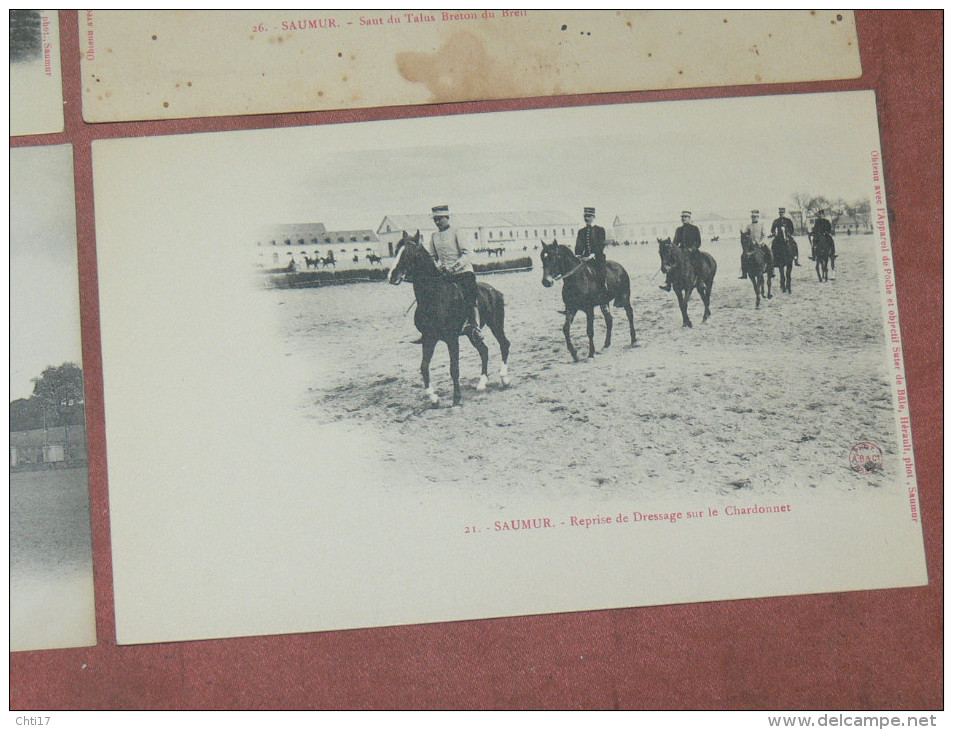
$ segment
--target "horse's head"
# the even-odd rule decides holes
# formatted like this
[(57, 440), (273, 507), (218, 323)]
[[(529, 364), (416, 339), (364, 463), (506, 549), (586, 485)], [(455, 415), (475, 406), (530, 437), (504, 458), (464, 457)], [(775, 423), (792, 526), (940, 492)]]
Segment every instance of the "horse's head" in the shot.
[(551, 245), (542, 240), (542, 249), (540, 254), (543, 271), (542, 286), (550, 287), (567, 273), (575, 262), (575, 255), (565, 246), (560, 246), (555, 238)]
[(741, 245), (745, 254), (749, 254), (754, 250), (754, 245), (752, 242), (750, 234), (748, 231), (742, 231), (740, 235), (740, 239)]
[(663, 238), (657, 238), (658, 247), (661, 265), (660, 266), (662, 273), (668, 273), (668, 271), (676, 262), (676, 249), (670, 237)]
[(402, 236), (395, 250), (395, 260), (388, 275), (388, 282), (398, 286), (403, 280), (414, 281), (414, 277), (425, 274), (429, 269), (436, 270), (433, 260), (422, 244), (420, 230), (414, 236), (410, 236), (406, 231), (402, 231)]

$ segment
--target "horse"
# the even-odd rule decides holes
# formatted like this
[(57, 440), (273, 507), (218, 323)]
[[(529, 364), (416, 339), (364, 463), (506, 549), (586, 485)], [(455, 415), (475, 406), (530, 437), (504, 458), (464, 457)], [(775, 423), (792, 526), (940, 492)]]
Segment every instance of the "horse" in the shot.
[(692, 324), (687, 312), (688, 301), (693, 289), (697, 289), (704, 303), (703, 323), (707, 321), (711, 314), (710, 307), (710, 300), (713, 281), (718, 267), (714, 258), (706, 252), (698, 251), (699, 262), (697, 269), (689, 252), (674, 245), (670, 238), (661, 239), (657, 237), (662, 272), (669, 276), (673, 289), (677, 296), (683, 320), (683, 327), (691, 328)]
[(321, 261), (319, 256), (313, 259), (306, 255), (303, 256), (305, 260), (307, 269), (311, 269), (312, 267), (316, 269)]
[(828, 272), (829, 264), (833, 274), (834, 268), (834, 259), (832, 258), (833, 248), (833, 242), (829, 234), (824, 233), (812, 234), (814, 247), (815, 269), (819, 282), (828, 281)]
[[(396, 248), (394, 264), (388, 275), (389, 284), (398, 285), (405, 279), (412, 282), (416, 299), (415, 325), (422, 335), (423, 352), (420, 369), (426, 394), (432, 405), (437, 406), (440, 400), (430, 383), (430, 363), (438, 341), (446, 342), (450, 358), (450, 372), (453, 383), (453, 406), (459, 405), (461, 400), (459, 377), (459, 338), (469, 315), (460, 288), (438, 269), (431, 255), (421, 243), (420, 230), (412, 237), (405, 230)], [(504, 299), (500, 292), (486, 283), (479, 282), (477, 300), (480, 322), (488, 327), (499, 343), (502, 361), (499, 373), (503, 387), (509, 385), (508, 360), (510, 344), (504, 333)], [(488, 349), (484, 341), (468, 329), (467, 337), (479, 353), (481, 360), (481, 375), (475, 390), (483, 392), (488, 381)]]
[(606, 284), (609, 294), (608, 299), (599, 288), (593, 263), (580, 260), (567, 246), (558, 244), (554, 238), (552, 245), (542, 242), (541, 258), (543, 269), (542, 285), (549, 288), (557, 281), (563, 281), (562, 297), (565, 307), (565, 319), (563, 330), (567, 346), (574, 360), (578, 361), (578, 354), (571, 340), (570, 331), (572, 322), (577, 312), (581, 310), (586, 313), (589, 348), (588, 358), (593, 358), (595, 353), (594, 340), (594, 307), (599, 305), (606, 323), (606, 334), (603, 349), (610, 347), (613, 321), (609, 308), (609, 301), (614, 300), (614, 306), (624, 308), (629, 321), (631, 345), (635, 346), (637, 341), (630, 298), (630, 281), (628, 273), (621, 265), (613, 261), (606, 261)]
[[(746, 231), (741, 232), (741, 243), (743, 250), (743, 268), (752, 283), (756, 297), (756, 308), (760, 308), (761, 297), (772, 299), (771, 287), (774, 274), (773, 258), (770, 250), (765, 244), (755, 245), (751, 240), (750, 234)], [(765, 279), (767, 279), (767, 292), (765, 295)]]
[(382, 258), (375, 254), (371, 253), (366, 255), (366, 257), (370, 264), (382, 264)]
[(489, 258), (494, 256), (502, 257), (506, 250), (502, 247), (494, 247), (496, 248), (490, 248), (486, 249)]
[(791, 274), (793, 265), (796, 258), (796, 243), (792, 237), (788, 237), (782, 229), (773, 238), (771, 249), (774, 267), (778, 267), (782, 292), (791, 293)]
[(321, 258), (320, 261), (323, 269), (329, 266), (336, 269), (336, 264), (335, 260), (332, 255), (327, 256), (329, 257)]

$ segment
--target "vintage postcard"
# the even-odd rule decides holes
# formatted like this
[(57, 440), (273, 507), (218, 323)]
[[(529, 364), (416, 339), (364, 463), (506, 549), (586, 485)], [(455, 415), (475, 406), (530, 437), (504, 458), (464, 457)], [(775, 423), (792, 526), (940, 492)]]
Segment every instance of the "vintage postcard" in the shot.
[[(121, 643), (294, 632), (656, 604), (921, 585), (926, 575), (874, 94), (855, 92), (571, 108), (285, 129), (94, 142), (97, 241), (117, 632)], [(597, 304), (591, 357), (585, 310), (609, 297), (613, 339)], [(685, 324), (675, 292), (688, 281), (701, 287), (687, 303)], [(480, 330), (472, 329), (467, 300), (475, 279)], [(455, 405), (451, 360), (459, 350), (459, 405)], [(743, 258), (742, 233), (767, 246)], [(607, 257), (604, 290), (599, 279), (600, 249)], [(485, 380), (478, 347), (489, 352)]]
[(96, 641), (83, 377), (72, 149), (71, 145), (17, 148), (10, 151), (10, 553), (10, 649), (15, 651), (95, 645)]
[(860, 77), (861, 67), (853, 11), (472, 10), (378, 11), (85, 11), (78, 11), (83, 74), (83, 119), (99, 122), (304, 111), (690, 87), (807, 81)]
[(58, 10), (16, 10), (10, 9), (9, 14), (10, 80), (10, 134), (15, 136), (33, 134), (57, 133), (64, 130), (62, 78), (60, 55)]

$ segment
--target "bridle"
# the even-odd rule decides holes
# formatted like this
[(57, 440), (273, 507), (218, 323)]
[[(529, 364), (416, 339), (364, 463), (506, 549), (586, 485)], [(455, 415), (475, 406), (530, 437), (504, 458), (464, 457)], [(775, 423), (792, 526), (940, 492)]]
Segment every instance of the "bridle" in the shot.
[[(575, 274), (583, 267), (584, 263), (583, 261), (577, 259), (577, 265), (567, 272), (554, 274), (552, 277), (553, 281), (557, 281), (564, 280), (569, 278)], [(558, 251), (558, 247), (556, 250)]]

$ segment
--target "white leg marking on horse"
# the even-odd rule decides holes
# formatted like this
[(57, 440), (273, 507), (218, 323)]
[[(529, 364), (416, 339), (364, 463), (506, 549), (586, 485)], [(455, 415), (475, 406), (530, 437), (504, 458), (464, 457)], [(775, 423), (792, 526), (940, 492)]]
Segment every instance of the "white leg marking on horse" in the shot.
[(508, 368), (508, 364), (501, 364), (500, 373), (500, 377), (503, 385), (508, 385), (509, 383)]
[(481, 374), (476, 389), (479, 393), (485, 391), (487, 384), (488, 380), (486, 375)]
[(439, 402), (439, 398), (434, 391), (432, 386), (425, 389), (425, 393), (431, 403), (435, 405)]

